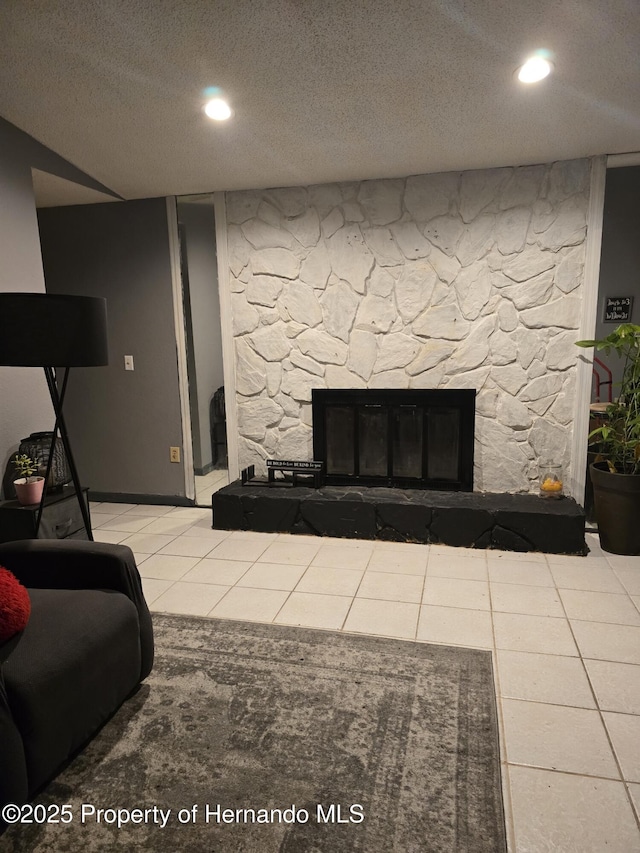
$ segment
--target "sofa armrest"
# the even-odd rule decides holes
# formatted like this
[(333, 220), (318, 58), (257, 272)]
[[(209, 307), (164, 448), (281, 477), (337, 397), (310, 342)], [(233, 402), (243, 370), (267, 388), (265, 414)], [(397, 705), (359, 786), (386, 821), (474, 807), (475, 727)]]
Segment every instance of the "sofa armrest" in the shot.
[(49, 589), (111, 589), (122, 592), (133, 600), (136, 595), (142, 596), (141, 584), (132, 551), (126, 546), (80, 540), (26, 539), (0, 544), (0, 564), (7, 568), (27, 587)]
[(24, 586), (33, 588), (54, 589), (109, 589), (123, 593), (135, 603), (139, 616), (142, 661), (141, 679), (145, 678), (151, 670), (153, 661), (153, 632), (150, 614), (144, 596), (140, 577), (133, 553), (128, 546), (79, 540), (41, 540), (29, 539), (0, 544), (0, 565), (10, 570)]

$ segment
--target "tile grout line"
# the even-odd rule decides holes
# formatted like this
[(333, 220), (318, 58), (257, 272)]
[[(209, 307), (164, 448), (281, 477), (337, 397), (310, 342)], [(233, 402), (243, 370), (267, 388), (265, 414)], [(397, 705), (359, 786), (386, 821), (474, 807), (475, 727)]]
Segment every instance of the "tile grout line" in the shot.
[(361, 586), (372, 559), (375, 552), (375, 548), (372, 548), (369, 557), (366, 562), (362, 575), (347, 611), (339, 629), (340, 632), (345, 632), (345, 627), (350, 615), (358, 592)]
[(543, 765), (532, 764), (519, 761), (510, 761), (509, 766), (542, 771), (561, 775), (579, 778), (593, 779), (617, 783), (621, 783), (626, 786), (626, 782), (614, 776), (608, 776), (601, 774), (590, 774), (556, 768), (550, 768)]
[[(207, 617), (212, 616), (213, 612), (218, 605), (221, 604), (231, 591), (232, 589), (236, 588), (237, 583), (255, 566), (260, 556), (267, 550), (270, 545), (266, 545), (262, 552), (257, 557), (234, 583), (229, 585), (229, 589), (224, 594), (206, 615)], [(218, 547), (216, 544), (210, 553)], [(245, 560), (235, 562), (251, 562), (246, 560)], [(222, 541), (228, 541), (228, 537)], [(272, 618), (271, 622), (273, 622)]]
[[(295, 585), (292, 590), (288, 591), (288, 593), (285, 599), (280, 607), (274, 615), (269, 624), (280, 624), (275, 621), (278, 617), (287, 603), (291, 598), (295, 589)], [(315, 553), (314, 555), (306, 566), (305, 571), (302, 576), (303, 578), (315, 557)], [(279, 534), (278, 534), (273, 542), (278, 542)], [(264, 550), (260, 556), (265, 553)], [(286, 540), (280, 540), (285, 542), (286, 545)]]
[(427, 555), (427, 559), (422, 587), (421, 591), (417, 623), (416, 626), (415, 638), (418, 639), (418, 631), (421, 625), (424, 613), (423, 608), (426, 604), (425, 599), (425, 595), (427, 583), (427, 579), (429, 575), (429, 565), (433, 553), (431, 549), (431, 545), (427, 545), (428, 550)]
[(567, 614), (565, 604), (554, 576), (555, 587), (561, 602), (562, 608), (565, 613), (570, 632), (577, 649), (580, 662), (587, 679), (592, 695), (596, 705), (596, 710), (619, 775), (619, 781), (622, 782), (626, 797), (631, 809), (638, 830), (640, 833), (640, 817), (636, 810), (632, 796), (627, 783), (624, 777), (624, 773), (615, 748), (608, 728), (593, 684), (583, 657), (582, 650), (575, 634), (571, 620)]
[(489, 574), (489, 566), (485, 554), (485, 562), (489, 601), (489, 610), (491, 622), (492, 648), (491, 652), (494, 672), (494, 689), (496, 693), (496, 706), (498, 721), (500, 752), (505, 758), (500, 760), (503, 794), (503, 805), (505, 816), (508, 846), (516, 853), (517, 849), (517, 839), (509, 767), (507, 741), (501, 683), (498, 660), (498, 649), (495, 631), (492, 589)]

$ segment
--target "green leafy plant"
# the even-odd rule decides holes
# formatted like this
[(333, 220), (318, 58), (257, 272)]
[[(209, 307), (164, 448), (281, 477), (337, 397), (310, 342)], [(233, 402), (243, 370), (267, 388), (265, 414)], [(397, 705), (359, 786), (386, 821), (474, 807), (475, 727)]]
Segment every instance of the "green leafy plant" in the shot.
[(38, 464), (32, 458), (25, 454), (21, 455), (16, 455), (14, 462), (14, 466), (15, 470), (18, 475), (18, 478), (28, 478), (38, 473)]
[(607, 462), (610, 472), (634, 475), (640, 475), (640, 326), (628, 323), (619, 326), (604, 339), (577, 341), (579, 347), (592, 347), (609, 355), (612, 351), (624, 360), (622, 380), (619, 384), (619, 394), (616, 400), (608, 405), (606, 411), (606, 423), (591, 432), (589, 436), (590, 440), (596, 438), (601, 456)]

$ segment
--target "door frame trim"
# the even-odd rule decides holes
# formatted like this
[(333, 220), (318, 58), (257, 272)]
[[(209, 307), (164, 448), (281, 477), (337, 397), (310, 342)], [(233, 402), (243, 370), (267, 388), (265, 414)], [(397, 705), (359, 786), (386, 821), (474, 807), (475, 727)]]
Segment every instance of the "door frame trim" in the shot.
[[(589, 202), (587, 214), (587, 230), (585, 248), (585, 260), (582, 293), (582, 313), (577, 340), (593, 339), (595, 334), (599, 288), (599, 281), (607, 160), (605, 156), (592, 158), (591, 165)], [(593, 363), (593, 350), (580, 350), (577, 358), (575, 408), (572, 436), (570, 483), (570, 492), (579, 504), (584, 505), (585, 490)]]
[(189, 405), (189, 393), (187, 363), (187, 353), (180, 258), (177, 207), (176, 196), (166, 197), (167, 220), (172, 288), (174, 321), (182, 435), (182, 459), (186, 497), (194, 503), (196, 498), (192, 435), (192, 426)]
[(237, 408), (235, 362), (235, 347), (233, 334), (230, 271), (228, 245), (228, 236), (226, 206), (226, 194), (222, 191), (213, 193), (217, 261), (218, 269), (218, 289), (219, 293), (224, 386), (228, 465), (228, 478), (230, 483), (239, 478), (238, 415)]

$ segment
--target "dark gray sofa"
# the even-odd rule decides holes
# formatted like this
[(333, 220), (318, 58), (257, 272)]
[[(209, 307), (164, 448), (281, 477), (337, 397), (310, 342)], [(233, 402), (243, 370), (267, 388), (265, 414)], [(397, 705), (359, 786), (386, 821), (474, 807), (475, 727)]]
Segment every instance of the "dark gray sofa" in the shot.
[(0, 544), (0, 565), (12, 571), (29, 591), (32, 609), (26, 629), (0, 646), (0, 804), (27, 802), (82, 747), (151, 671), (154, 651), (152, 625), (133, 554), (127, 546), (72, 540), (27, 540)]

